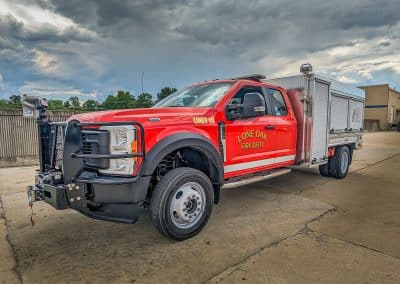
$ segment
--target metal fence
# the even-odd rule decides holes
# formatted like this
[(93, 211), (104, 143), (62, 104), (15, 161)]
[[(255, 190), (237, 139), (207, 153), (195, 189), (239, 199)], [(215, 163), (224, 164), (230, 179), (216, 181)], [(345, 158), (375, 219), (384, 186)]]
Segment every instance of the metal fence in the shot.
[[(17, 158), (32, 158), (37, 156), (38, 150), (37, 125), (35, 119), (22, 118), (22, 110), (2, 110), (0, 113), (0, 160), (7, 161), (11, 163)], [(74, 112), (64, 111), (48, 111), (47, 113), (51, 121), (64, 121), (69, 117), (74, 114)]]

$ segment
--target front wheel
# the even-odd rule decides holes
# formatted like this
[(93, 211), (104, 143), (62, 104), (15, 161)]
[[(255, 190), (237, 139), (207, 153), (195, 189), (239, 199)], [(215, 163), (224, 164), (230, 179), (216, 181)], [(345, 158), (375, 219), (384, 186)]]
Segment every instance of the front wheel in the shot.
[(174, 169), (167, 173), (157, 184), (152, 194), (150, 206), (150, 217), (155, 227), (164, 235), (169, 238), (177, 240), (185, 240), (199, 233), (206, 224), (212, 212), (213, 200), (213, 187), (209, 178), (201, 171), (191, 168), (183, 167)]

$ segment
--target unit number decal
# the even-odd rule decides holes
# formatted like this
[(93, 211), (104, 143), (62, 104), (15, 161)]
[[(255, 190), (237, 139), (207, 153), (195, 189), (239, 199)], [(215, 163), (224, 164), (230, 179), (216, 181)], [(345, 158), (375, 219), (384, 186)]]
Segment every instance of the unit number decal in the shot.
[(215, 121), (214, 117), (193, 117), (193, 123), (196, 124), (202, 124), (215, 123)]

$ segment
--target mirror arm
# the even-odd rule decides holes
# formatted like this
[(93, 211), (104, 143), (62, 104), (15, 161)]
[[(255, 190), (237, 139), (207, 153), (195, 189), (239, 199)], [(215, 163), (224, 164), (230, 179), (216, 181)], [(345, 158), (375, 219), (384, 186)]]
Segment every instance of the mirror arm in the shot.
[(243, 108), (241, 105), (237, 104), (233, 105), (227, 105), (226, 110), (226, 116), (228, 120), (234, 120), (239, 119), (243, 117)]

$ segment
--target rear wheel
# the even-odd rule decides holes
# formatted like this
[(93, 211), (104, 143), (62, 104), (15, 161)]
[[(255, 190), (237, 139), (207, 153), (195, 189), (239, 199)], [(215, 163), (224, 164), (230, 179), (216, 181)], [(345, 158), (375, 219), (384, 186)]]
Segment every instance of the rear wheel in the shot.
[(346, 146), (343, 146), (336, 148), (334, 156), (331, 157), (329, 161), (329, 172), (330, 176), (335, 177), (341, 179), (345, 177), (348, 173), (351, 157), (349, 148)]
[(157, 184), (152, 195), (150, 206), (150, 216), (153, 223), (160, 232), (167, 237), (178, 240), (183, 240), (192, 237), (201, 231), (208, 221), (212, 211), (213, 201), (213, 187), (209, 178), (201, 171), (191, 168), (184, 167), (174, 169), (167, 173)]
[(329, 163), (324, 164), (319, 166), (319, 171), (322, 176), (328, 177), (330, 176), (329, 171)]

